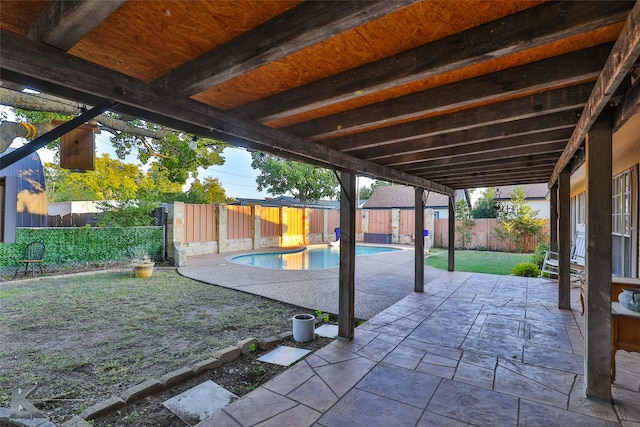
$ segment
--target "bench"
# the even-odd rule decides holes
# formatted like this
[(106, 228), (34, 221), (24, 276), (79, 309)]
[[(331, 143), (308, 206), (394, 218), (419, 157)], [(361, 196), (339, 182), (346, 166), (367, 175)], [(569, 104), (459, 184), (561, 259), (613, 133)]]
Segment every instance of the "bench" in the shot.
[[(586, 252), (586, 237), (584, 231), (577, 231), (570, 250), (570, 263), (569, 267), (571, 280), (575, 280), (584, 281), (584, 275)], [(559, 254), (558, 252), (547, 250), (540, 275), (542, 278), (546, 273), (551, 278), (559, 276)]]

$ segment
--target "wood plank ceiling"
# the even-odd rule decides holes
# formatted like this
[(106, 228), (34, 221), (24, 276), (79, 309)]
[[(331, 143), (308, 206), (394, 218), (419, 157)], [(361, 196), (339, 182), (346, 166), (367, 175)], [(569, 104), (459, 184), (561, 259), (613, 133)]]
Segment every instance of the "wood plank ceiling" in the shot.
[[(572, 138), (596, 82), (614, 49), (626, 48), (626, 54), (612, 92), (597, 101), (614, 107), (632, 104), (631, 112), (637, 111), (637, 37), (632, 41), (638, 22), (636, 2), (582, 2), (427, 0), (316, 2), (248, 0), (182, 1), (1, 1), (0, 6), (0, 79), (5, 86), (25, 86), (95, 106), (106, 99), (120, 103), (112, 111), (135, 116), (203, 136), (215, 137), (230, 143), (300, 161), (448, 193), (454, 189), (552, 181), (559, 160), (569, 166), (584, 135)], [(618, 113), (618, 125), (629, 115)]]

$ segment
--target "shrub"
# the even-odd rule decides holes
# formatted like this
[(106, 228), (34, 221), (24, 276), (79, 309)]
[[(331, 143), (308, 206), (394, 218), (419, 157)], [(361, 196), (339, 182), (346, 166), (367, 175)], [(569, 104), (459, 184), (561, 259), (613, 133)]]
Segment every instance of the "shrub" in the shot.
[(549, 250), (549, 243), (540, 243), (536, 248), (531, 258), (531, 262), (537, 265), (541, 270), (543, 265), (546, 254), (546, 251)]
[(529, 262), (520, 263), (515, 265), (512, 270), (512, 274), (516, 276), (529, 277), (538, 277), (540, 274), (540, 270), (536, 264)]

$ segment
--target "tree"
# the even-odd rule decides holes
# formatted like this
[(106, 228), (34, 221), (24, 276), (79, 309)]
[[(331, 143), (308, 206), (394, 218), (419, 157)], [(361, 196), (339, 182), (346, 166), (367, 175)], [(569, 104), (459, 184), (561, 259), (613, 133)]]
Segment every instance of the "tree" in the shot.
[(202, 183), (196, 179), (192, 184), (187, 194), (192, 203), (208, 204), (219, 203), (223, 203), (229, 201), (227, 197), (224, 189), (217, 178), (206, 177)]
[(496, 233), (500, 238), (512, 241), (516, 246), (516, 252), (524, 252), (524, 245), (526, 237), (541, 237), (545, 219), (536, 217), (538, 211), (533, 209), (525, 200), (525, 194), (524, 189), (518, 185), (510, 195), (511, 199), (510, 204), (498, 214), (502, 221), (502, 229), (495, 228)]
[(361, 200), (369, 199), (377, 187), (384, 186), (392, 185), (392, 184), (386, 181), (378, 180), (374, 180), (369, 187), (364, 186), (360, 187), (359, 192), (359, 196)]
[(477, 219), (480, 218), (497, 218), (498, 212), (496, 208), (495, 191), (495, 187), (490, 187), (485, 190), (483, 194), (476, 202), (471, 212), (472, 217)]
[(60, 168), (58, 164), (52, 163), (45, 163), (44, 167), (45, 181), (48, 199), (51, 202), (100, 200), (137, 198), (139, 187), (142, 178), (142, 174), (138, 166), (113, 159), (106, 153), (96, 159), (96, 170), (83, 173), (76, 173)]
[[(217, 140), (203, 138), (141, 120), (116, 114), (111, 111), (96, 117), (101, 130), (112, 134), (111, 141), (120, 160), (124, 159), (127, 155), (135, 153), (142, 164), (156, 162), (159, 168), (167, 172), (166, 176), (173, 182), (184, 184), (189, 177), (194, 177), (199, 167), (206, 168), (210, 166), (225, 164), (222, 152), (227, 145)], [(52, 120), (68, 120), (79, 113), (84, 107), (64, 99), (44, 94), (28, 94), (0, 88), (0, 98), (3, 104), (13, 108), (17, 118), (34, 125), (38, 136), (50, 129)], [(4, 121), (0, 125), (0, 152), (4, 151), (13, 138), (17, 136), (25, 136), (26, 132), (24, 127), (18, 123)], [(58, 143), (53, 143), (48, 147), (57, 151)], [(37, 135), (29, 135), (32, 139)]]
[(102, 201), (98, 203), (98, 206), (103, 213), (102, 219), (97, 225), (101, 227), (123, 227), (146, 226), (156, 225), (157, 219), (150, 214), (160, 205), (156, 202), (145, 200), (122, 199), (114, 201)]
[(302, 203), (319, 200), (324, 197), (335, 197), (338, 193), (338, 181), (332, 171), (315, 167), (307, 164), (285, 160), (269, 154), (253, 152), (251, 167), (260, 170), (260, 174), (256, 179), (258, 191), (265, 190), (273, 195), (282, 195), (289, 193)]
[(462, 249), (467, 249), (471, 241), (473, 234), (471, 228), (475, 225), (475, 221), (473, 221), (471, 214), (471, 210), (466, 200), (462, 199), (457, 202), (455, 208), (455, 219), (457, 223), (455, 227), (455, 232), (458, 237), (461, 250)]

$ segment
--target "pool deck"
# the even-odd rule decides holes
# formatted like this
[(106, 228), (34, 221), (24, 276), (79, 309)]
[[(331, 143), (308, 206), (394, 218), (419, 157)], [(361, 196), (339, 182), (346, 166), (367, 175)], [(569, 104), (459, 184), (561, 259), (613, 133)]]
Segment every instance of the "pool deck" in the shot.
[[(439, 271), (427, 268), (424, 293), (413, 293), (413, 251), (404, 251), (404, 261), (387, 256), (366, 261), (356, 260), (356, 304), (360, 303), (360, 316), (372, 312), (363, 307), (362, 298), (385, 307), (356, 329), (353, 341), (337, 340), (300, 361), (291, 368), (199, 424), (199, 427), (218, 426), (381, 426), (640, 426), (640, 354), (619, 351), (617, 355), (617, 378), (612, 388), (613, 404), (585, 397), (583, 381), (584, 360), (583, 319), (578, 310), (578, 288), (572, 288), (573, 311), (557, 309), (557, 283), (543, 279)], [(334, 301), (322, 303), (322, 297), (332, 298), (332, 292), (315, 293), (319, 287), (337, 289), (337, 271), (269, 273), (265, 270), (228, 264), (222, 256), (190, 257), (186, 267), (180, 269), (182, 274), (212, 283), (237, 283), (231, 287), (266, 296), (286, 295), (285, 301), (333, 312)], [(383, 298), (383, 290), (400, 297)], [(311, 304), (304, 301), (304, 296), (316, 298)]]
[[(338, 268), (302, 271), (296, 270), (276, 270), (240, 265), (229, 261), (234, 257), (249, 252), (243, 252), (207, 255), (188, 258), (187, 266), (177, 269), (180, 274), (193, 279), (262, 296), (306, 308), (311, 311), (320, 310), (326, 313), (338, 314)], [(414, 291), (414, 250), (407, 246), (393, 245), (405, 250), (356, 257), (355, 276), (355, 317), (361, 319), (369, 319)], [(430, 279), (439, 274), (437, 270), (431, 270)]]

